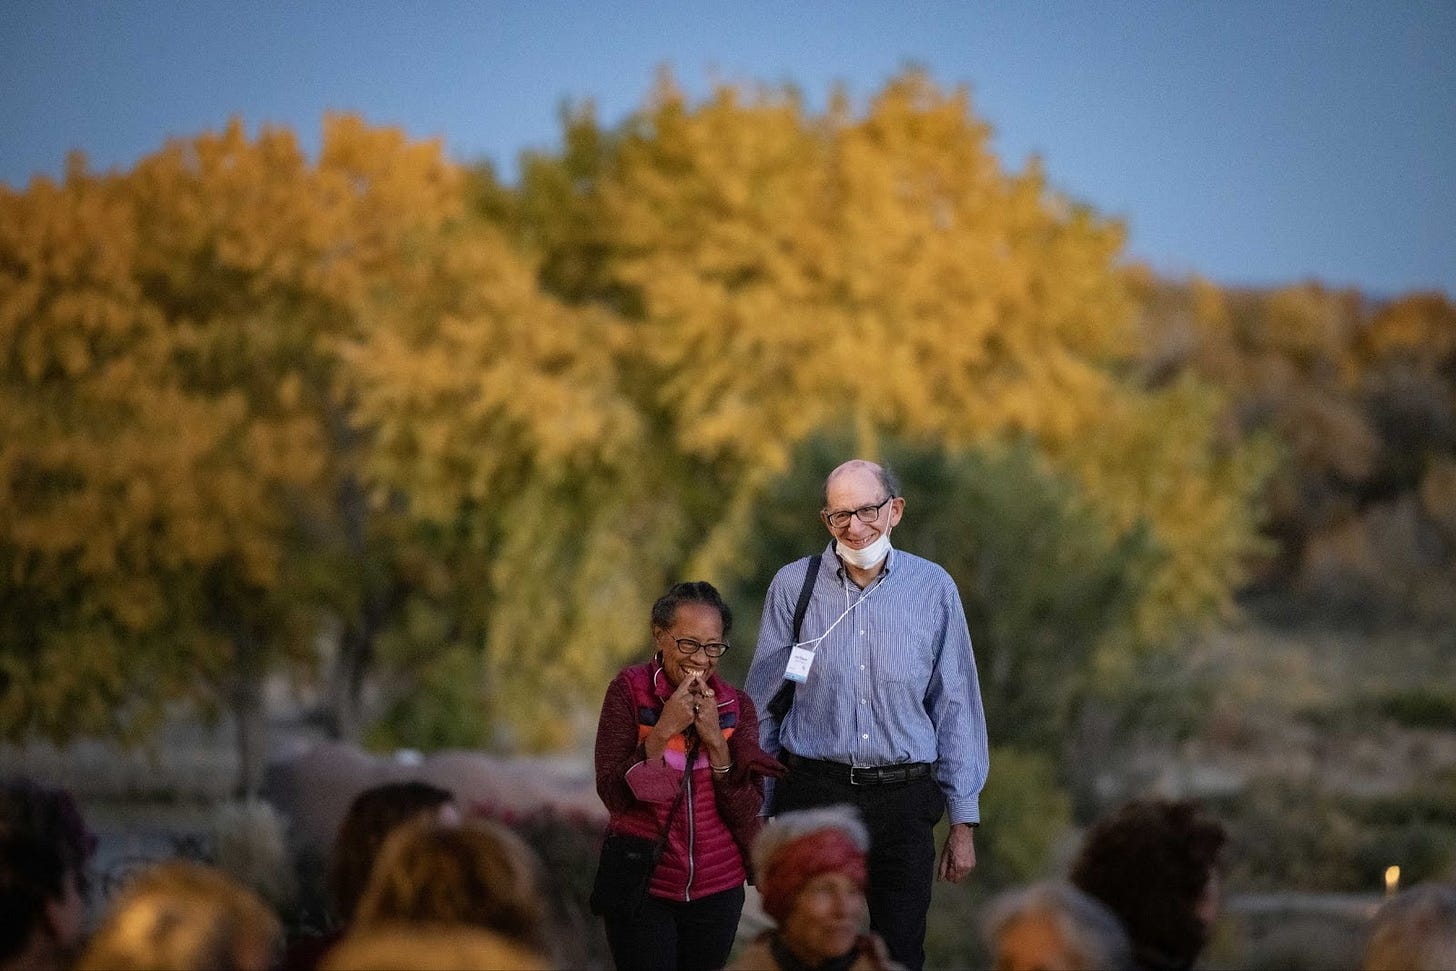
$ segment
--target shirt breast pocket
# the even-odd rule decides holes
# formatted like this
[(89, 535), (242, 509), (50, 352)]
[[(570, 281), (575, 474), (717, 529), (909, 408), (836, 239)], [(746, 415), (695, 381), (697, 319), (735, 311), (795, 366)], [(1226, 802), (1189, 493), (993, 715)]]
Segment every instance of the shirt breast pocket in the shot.
[(934, 660), (934, 646), (927, 632), (903, 630), (888, 633), (877, 639), (874, 649), (877, 679), (887, 684), (918, 687), (922, 690), (929, 680)]

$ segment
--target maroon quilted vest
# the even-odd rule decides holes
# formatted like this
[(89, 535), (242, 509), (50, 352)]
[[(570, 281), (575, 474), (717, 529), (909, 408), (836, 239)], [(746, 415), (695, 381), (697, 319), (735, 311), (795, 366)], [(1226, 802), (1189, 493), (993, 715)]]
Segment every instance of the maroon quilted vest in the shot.
[[(673, 818), (667, 844), (652, 877), (649, 891), (653, 896), (680, 901), (690, 901), (743, 884), (747, 873), (741, 851), (718, 809), (712, 774), (706, 754), (698, 752), (684, 796)], [(645, 736), (656, 721), (672, 689), (658, 664), (642, 664), (625, 670), (638, 716), (639, 737)], [(671, 800), (660, 803), (639, 805), (617, 822), (619, 829), (646, 836), (659, 835), (672, 804)], [(719, 702), (719, 721), (726, 735), (736, 725), (739, 714), (739, 691), (714, 675), (708, 682)], [(676, 743), (664, 754), (669, 766), (681, 768), (686, 754)]]

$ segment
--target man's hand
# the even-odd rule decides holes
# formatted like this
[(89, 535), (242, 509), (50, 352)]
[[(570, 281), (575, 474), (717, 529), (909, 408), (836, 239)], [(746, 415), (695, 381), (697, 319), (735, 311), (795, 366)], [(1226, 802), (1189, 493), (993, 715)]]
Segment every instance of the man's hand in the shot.
[(970, 873), (976, 865), (976, 857), (973, 839), (974, 828), (969, 822), (951, 825), (941, 853), (937, 872), (939, 879), (958, 882)]

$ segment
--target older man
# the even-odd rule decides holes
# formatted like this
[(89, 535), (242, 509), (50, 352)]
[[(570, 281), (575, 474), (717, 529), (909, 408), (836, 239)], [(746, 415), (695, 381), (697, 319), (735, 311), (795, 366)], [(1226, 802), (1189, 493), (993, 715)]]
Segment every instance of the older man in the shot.
[[(922, 967), (932, 874), (958, 882), (976, 865), (972, 828), (979, 824), (979, 794), (989, 769), (984, 716), (969, 633), (957, 589), (943, 567), (890, 546), (890, 536), (906, 505), (892, 471), (862, 459), (835, 468), (826, 481), (822, 518), (832, 538), (822, 554), (795, 561), (780, 569), (767, 592), (757, 647), (745, 685), (761, 712), (761, 746), (787, 764), (790, 773), (776, 785), (769, 811), (774, 813), (842, 802), (858, 806), (871, 832), (868, 899), (872, 928), (884, 938), (894, 958), (912, 969)], [(947, 810), (951, 825), (937, 867), (933, 828)]]

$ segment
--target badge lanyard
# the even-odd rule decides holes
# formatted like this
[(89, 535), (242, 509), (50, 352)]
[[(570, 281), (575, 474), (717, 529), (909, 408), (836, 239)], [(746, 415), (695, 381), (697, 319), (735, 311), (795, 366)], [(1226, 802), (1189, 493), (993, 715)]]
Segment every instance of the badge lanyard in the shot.
[(791, 653), (783, 678), (800, 683), (805, 682), (814, 659), (817, 648), (852, 610), (864, 604), (876, 591), (888, 574), (882, 573), (873, 587), (856, 602), (850, 602), (847, 580), (843, 581), (847, 607), (829, 626), (824, 633), (815, 638), (792, 645)]

